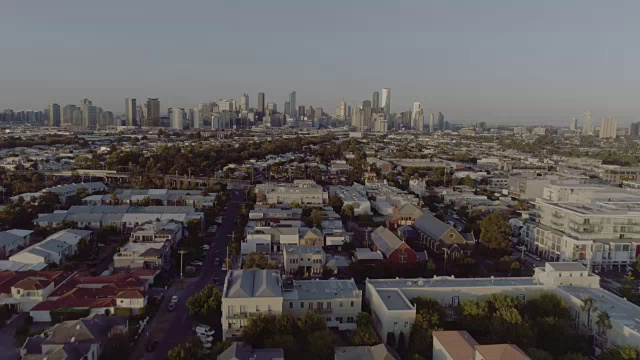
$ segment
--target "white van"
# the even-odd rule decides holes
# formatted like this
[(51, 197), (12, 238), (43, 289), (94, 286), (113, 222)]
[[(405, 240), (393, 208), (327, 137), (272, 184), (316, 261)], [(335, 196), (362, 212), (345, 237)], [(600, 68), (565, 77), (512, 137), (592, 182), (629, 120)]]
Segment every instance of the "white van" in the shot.
[(215, 333), (215, 331), (210, 327), (206, 325), (198, 325), (197, 327), (196, 325), (195, 331), (198, 336), (202, 336), (206, 337), (213, 336)]

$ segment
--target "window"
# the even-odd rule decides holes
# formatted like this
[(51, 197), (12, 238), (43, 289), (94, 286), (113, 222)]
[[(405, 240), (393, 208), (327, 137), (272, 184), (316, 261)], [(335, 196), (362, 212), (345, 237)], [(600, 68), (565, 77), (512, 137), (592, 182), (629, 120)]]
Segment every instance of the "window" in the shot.
[(304, 308), (304, 302), (301, 302), (300, 304), (300, 308)]
[(404, 328), (407, 328), (409, 324), (410, 323), (406, 322), (404, 324)]
[(343, 319), (342, 317), (336, 317), (336, 321), (340, 323), (342, 323)]
[(293, 308), (293, 302), (289, 302), (289, 307), (290, 309)]
[(397, 321), (394, 321), (394, 327), (397, 327), (398, 323)]
[(347, 323), (353, 323), (355, 322), (354, 317), (347, 317)]
[(331, 302), (329, 302), (331, 301), (327, 302), (327, 304), (326, 308), (329, 310), (331, 309)]
[(247, 306), (245, 305), (240, 305), (240, 313), (247, 313)]
[(521, 301), (525, 301), (525, 294), (519, 294), (517, 297), (518, 300)]
[(256, 305), (256, 312), (260, 312), (260, 308), (259, 305)]
[(351, 307), (354, 307), (354, 301), (351, 301)]
[(342, 308), (343, 306), (343, 304), (341, 300), (339, 303), (339, 307)]

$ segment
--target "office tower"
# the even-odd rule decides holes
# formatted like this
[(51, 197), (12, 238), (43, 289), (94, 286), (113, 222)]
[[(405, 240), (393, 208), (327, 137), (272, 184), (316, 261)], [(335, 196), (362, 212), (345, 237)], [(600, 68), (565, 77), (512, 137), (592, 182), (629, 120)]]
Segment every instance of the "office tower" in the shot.
[(317, 107), (315, 112), (316, 116), (316, 118), (320, 118), (322, 117), (324, 113), (323, 108), (319, 107)]
[(378, 91), (374, 91), (373, 94), (372, 108), (373, 112), (378, 112), (380, 108), (380, 94)]
[(189, 120), (193, 129), (199, 129), (203, 128), (203, 125), (201, 120), (200, 111), (198, 108), (191, 108), (193, 109), (189, 109)]
[(570, 129), (571, 131), (575, 131), (577, 130), (577, 126), (578, 120), (577, 118), (572, 118), (571, 122), (570, 123)]
[(382, 133), (386, 133), (389, 127), (389, 123), (384, 113), (377, 113), (373, 115), (373, 126), (372, 130), (375, 132)]
[(591, 111), (589, 111), (584, 114), (584, 118), (583, 133), (585, 135), (592, 135), (593, 133), (592, 120), (592, 116)]
[(630, 124), (629, 135), (630, 136), (633, 138), (635, 138), (640, 137), (640, 122), (635, 122), (637, 123), (632, 123)]
[(158, 98), (148, 98), (146, 105), (146, 109), (144, 123), (143, 127), (158, 127), (160, 124), (160, 103)]
[(83, 112), (83, 127), (84, 127), (89, 130), (95, 130), (97, 127), (98, 113), (98, 109), (97, 107), (92, 105), (87, 105), (89, 106), (85, 106), (85, 110)]
[(137, 125), (138, 127), (142, 126), (143, 122), (145, 118), (146, 110), (146, 103), (145, 105), (141, 104), (138, 104), (137, 107), (136, 116), (137, 114)]
[(438, 112), (437, 119), (438, 128), (440, 131), (444, 131), (445, 129), (445, 125), (444, 116), (442, 112)]
[(444, 129), (446, 130), (450, 130), (450, 125), (448, 121), (444, 121)]
[(391, 89), (389, 88), (383, 88), (382, 91), (382, 102), (381, 106), (386, 117), (388, 118), (390, 114), (391, 94)]
[(305, 114), (305, 107), (304, 105), (300, 105), (297, 110), (296, 115), (298, 119), (302, 118)]
[(186, 117), (185, 109), (181, 108), (171, 108), (173, 109), (169, 109), (170, 113), (171, 125), (172, 128), (178, 130), (183, 130)]
[(82, 110), (79, 108), (75, 108), (75, 109), (72, 115), (72, 122), (71, 124), (75, 127), (82, 127), (83, 125), (84, 118)]
[(238, 109), (237, 101), (234, 99), (230, 99), (232, 100), (229, 100), (230, 106), (230, 110), (228, 111), (237, 111)]
[(348, 117), (348, 110), (347, 105), (344, 99), (342, 99), (339, 109), (339, 118), (343, 120), (346, 120)]
[(615, 139), (617, 134), (617, 119), (613, 117), (608, 117), (601, 119), (599, 136), (601, 139), (606, 138), (610, 138)]
[(61, 123), (61, 112), (60, 105), (56, 103), (53, 103), (49, 105), (49, 127), (60, 127)]
[(432, 113), (431, 112), (429, 119), (429, 132), (434, 132), (435, 130), (435, 115)]
[(273, 103), (274, 102), (269, 102), (267, 105), (267, 111), (270, 111), (272, 113), (276, 113), (277, 111), (277, 104)]
[(266, 113), (265, 112), (265, 93), (261, 93), (263, 92), (259, 93), (258, 94), (258, 106), (257, 111), (262, 114)]
[(284, 115), (286, 116), (290, 116), (290, 102), (288, 101), (286, 101), (284, 105)]
[(314, 119), (315, 117), (315, 109), (311, 106), (309, 106), (309, 107), (305, 109), (305, 116), (309, 119)]
[(411, 116), (411, 118), (412, 128), (416, 130), (418, 129), (417, 122), (417, 117), (416, 117), (421, 110), (421, 106), (420, 102), (414, 102), (412, 111)]
[(244, 93), (241, 98), (240, 106), (240, 110), (243, 111), (248, 111), (249, 109), (249, 95), (246, 93)]
[(76, 109), (78, 109), (77, 106), (73, 105), (66, 105), (62, 110), (62, 125), (69, 125), (73, 124), (73, 114)]
[(289, 99), (290, 107), (291, 117), (296, 118), (298, 114), (296, 110), (297, 110), (296, 105), (296, 93), (295, 91), (291, 91), (289, 95)]
[(114, 117), (112, 112), (110, 111), (104, 111), (99, 114), (98, 128), (101, 129), (105, 129), (113, 125)]
[(136, 99), (132, 98), (126, 98), (126, 126), (135, 127), (133, 126), (138, 126), (137, 103)]

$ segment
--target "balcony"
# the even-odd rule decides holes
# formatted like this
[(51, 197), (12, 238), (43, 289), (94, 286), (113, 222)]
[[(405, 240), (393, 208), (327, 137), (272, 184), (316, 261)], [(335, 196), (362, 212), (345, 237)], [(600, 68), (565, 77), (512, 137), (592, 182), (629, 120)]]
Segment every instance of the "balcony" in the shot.
[(227, 315), (227, 319), (246, 319), (250, 316), (249, 313), (245, 312), (239, 312), (241, 313), (236, 313), (229, 315)]

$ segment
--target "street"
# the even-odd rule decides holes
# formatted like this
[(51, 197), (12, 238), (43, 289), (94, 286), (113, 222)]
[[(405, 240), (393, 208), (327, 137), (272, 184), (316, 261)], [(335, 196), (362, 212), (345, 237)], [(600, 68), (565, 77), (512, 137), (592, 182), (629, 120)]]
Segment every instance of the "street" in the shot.
[[(224, 214), (223, 221), (218, 228), (201, 270), (200, 278), (185, 278), (182, 282), (177, 279), (165, 294), (164, 300), (155, 316), (145, 330), (144, 335), (139, 338), (132, 352), (131, 359), (164, 359), (169, 350), (195, 337), (192, 327), (193, 323), (189, 316), (186, 303), (189, 297), (199, 292), (216, 278), (223, 282), (226, 274), (222, 269), (222, 263), (226, 255), (226, 247), (235, 228), (237, 217), (244, 199), (244, 190), (230, 190), (230, 196), (227, 209)], [(154, 338), (160, 342), (153, 353), (145, 353), (145, 347), (148, 341)], [(180, 299), (176, 308), (172, 313), (166, 310), (172, 295), (178, 295)], [(213, 266), (214, 258), (220, 258), (220, 265)], [(216, 328), (216, 332), (221, 331)]]

